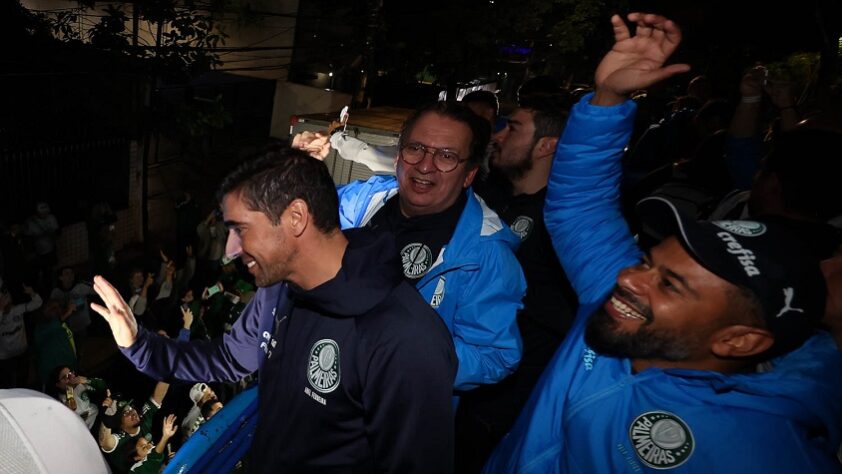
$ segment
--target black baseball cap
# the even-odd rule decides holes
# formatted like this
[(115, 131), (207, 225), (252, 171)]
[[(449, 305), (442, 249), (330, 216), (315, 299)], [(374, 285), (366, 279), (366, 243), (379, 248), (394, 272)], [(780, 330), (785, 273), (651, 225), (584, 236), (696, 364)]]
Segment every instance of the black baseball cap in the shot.
[(817, 259), (802, 239), (788, 227), (776, 221), (747, 220), (697, 221), (680, 213), (671, 202), (661, 197), (650, 197), (640, 201), (636, 207), (642, 223), (642, 232), (660, 241), (670, 236), (676, 236), (685, 248), (698, 263), (721, 278), (739, 287), (748, 289), (756, 296), (762, 307), (767, 327), (775, 336), (775, 342), (769, 355), (775, 356), (794, 350), (815, 332), (824, 314), (826, 302), (826, 284)]

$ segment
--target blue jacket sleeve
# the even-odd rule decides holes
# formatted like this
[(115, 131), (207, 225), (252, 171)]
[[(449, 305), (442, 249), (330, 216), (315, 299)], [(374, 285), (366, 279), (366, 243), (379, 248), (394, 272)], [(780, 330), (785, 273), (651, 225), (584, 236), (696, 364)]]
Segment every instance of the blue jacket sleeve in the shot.
[(120, 348), (124, 355), (142, 372), (158, 380), (210, 381), (237, 381), (259, 369), (260, 345), (259, 315), (262, 307), (259, 297), (255, 297), (246, 307), (233, 326), (231, 332), (218, 339), (211, 341), (198, 340), (187, 342), (165, 338), (140, 327), (136, 342), (128, 348)]
[(565, 130), (558, 144), (549, 180), (544, 212), (546, 224), (556, 252), (579, 298), (580, 304), (585, 305), (600, 302), (613, 287), (620, 270), (638, 262), (641, 255), (621, 212), (619, 185), (622, 172), (620, 160), (631, 133), (636, 106), (631, 100), (613, 107), (594, 106), (589, 103), (592, 93), (581, 99), (573, 108)]
[(519, 263), (512, 252), (501, 242), (494, 242), (494, 251), (485, 253), (478, 270), (471, 272), (470, 280), (464, 289), (454, 316), (453, 335), (459, 362), (459, 366), (454, 386), (455, 390), (469, 390), (484, 384), (496, 383), (511, 374), (517, 367), (522, 355), (522, 343), (516, 320), (517, 312), (521, 307), (526, 288), (526, 283)]
[[(337, 187), (339, 201), (340, 227), (344, 230), (349, 228), (358, 227), (367, 219), (366, 213), (370, 204), (374, 200), (374, 196), (379, 193), (386, 195), (395, 192), (397, 187), (396, 178), (392, 176), (384, 176), (376, 175), (365, 181), (357, 181)], [(381, 202), (386, 199), (380, 199), (376, 202)]]

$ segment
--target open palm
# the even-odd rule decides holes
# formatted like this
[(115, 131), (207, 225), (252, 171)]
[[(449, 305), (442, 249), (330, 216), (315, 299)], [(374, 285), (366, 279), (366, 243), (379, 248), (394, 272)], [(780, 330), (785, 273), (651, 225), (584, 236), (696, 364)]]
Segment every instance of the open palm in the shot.
[(675, 23), (663, 17), (654, 14), (630, 13), (628, 19), (637, 25), (635, 36), (631, 36), (629, 29), (623, 20), (618, 15), (614, 15), (611, 20), (614, 31), (615, 43), (612, 49), (602, 60), (595, 73), (595, 83), (597, 88), (610, 91), (618, 95), (625, 95), (636, 90), (648, 87), (657, 82), (676, 74), (689, 70), (689, 66), (685, 64), (664, 65), (664, 63), (677, 48), (681, 40), (681, 31)]
[(94, 277), (94, 289), (106, 306), (92, 303), (91, 308), (105, 318), (111, 329), (116, 343), (121, 347), (129, 347), (136, 341), (138, 329), (136, 320), (129, 306), (115, 288), (106, 280), (100, 276)]

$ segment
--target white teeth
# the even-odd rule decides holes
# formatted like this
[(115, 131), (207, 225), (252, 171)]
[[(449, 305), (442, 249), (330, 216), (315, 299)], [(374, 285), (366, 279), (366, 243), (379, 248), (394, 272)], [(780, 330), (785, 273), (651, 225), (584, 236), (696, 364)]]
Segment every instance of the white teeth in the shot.
[(256, 263), (257, 262), (253, 260), (249, 262), (245, 265), (249, 268), (253, 267)]
[(626, 317), (632, 319), (647, 320), (644, 316), (632, 308), (615, 297), (612, 296), (610, 300), (613, 307), (623, 314)]

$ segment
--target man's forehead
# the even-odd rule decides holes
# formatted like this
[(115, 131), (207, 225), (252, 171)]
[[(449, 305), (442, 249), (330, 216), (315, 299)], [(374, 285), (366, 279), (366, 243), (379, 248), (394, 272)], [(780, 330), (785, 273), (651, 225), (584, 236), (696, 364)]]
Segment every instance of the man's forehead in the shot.
[(410, 141), (417, 141), (421, 142), (425, 145), (448, 148), (453, 148), (461, 146), (468, 146), (472, 138), (472, 133), (470, 127), (466, 124), (444, 115), (430, 111), (421, 116), (412, 128), (408, 137)]
[(531, 109), (519, 107), (514, 110), (508, 117), (509, 122), (513, 122), (524, 125), (530, 125), (534, 124), (533, 113)]
[(224, 225), (230, 225), (240, 223), (246, 220), (252, 211), (249, 208), (243, 198), (243, 191), (240, 189), (224, 194), (221, 205), (223, 215)]

